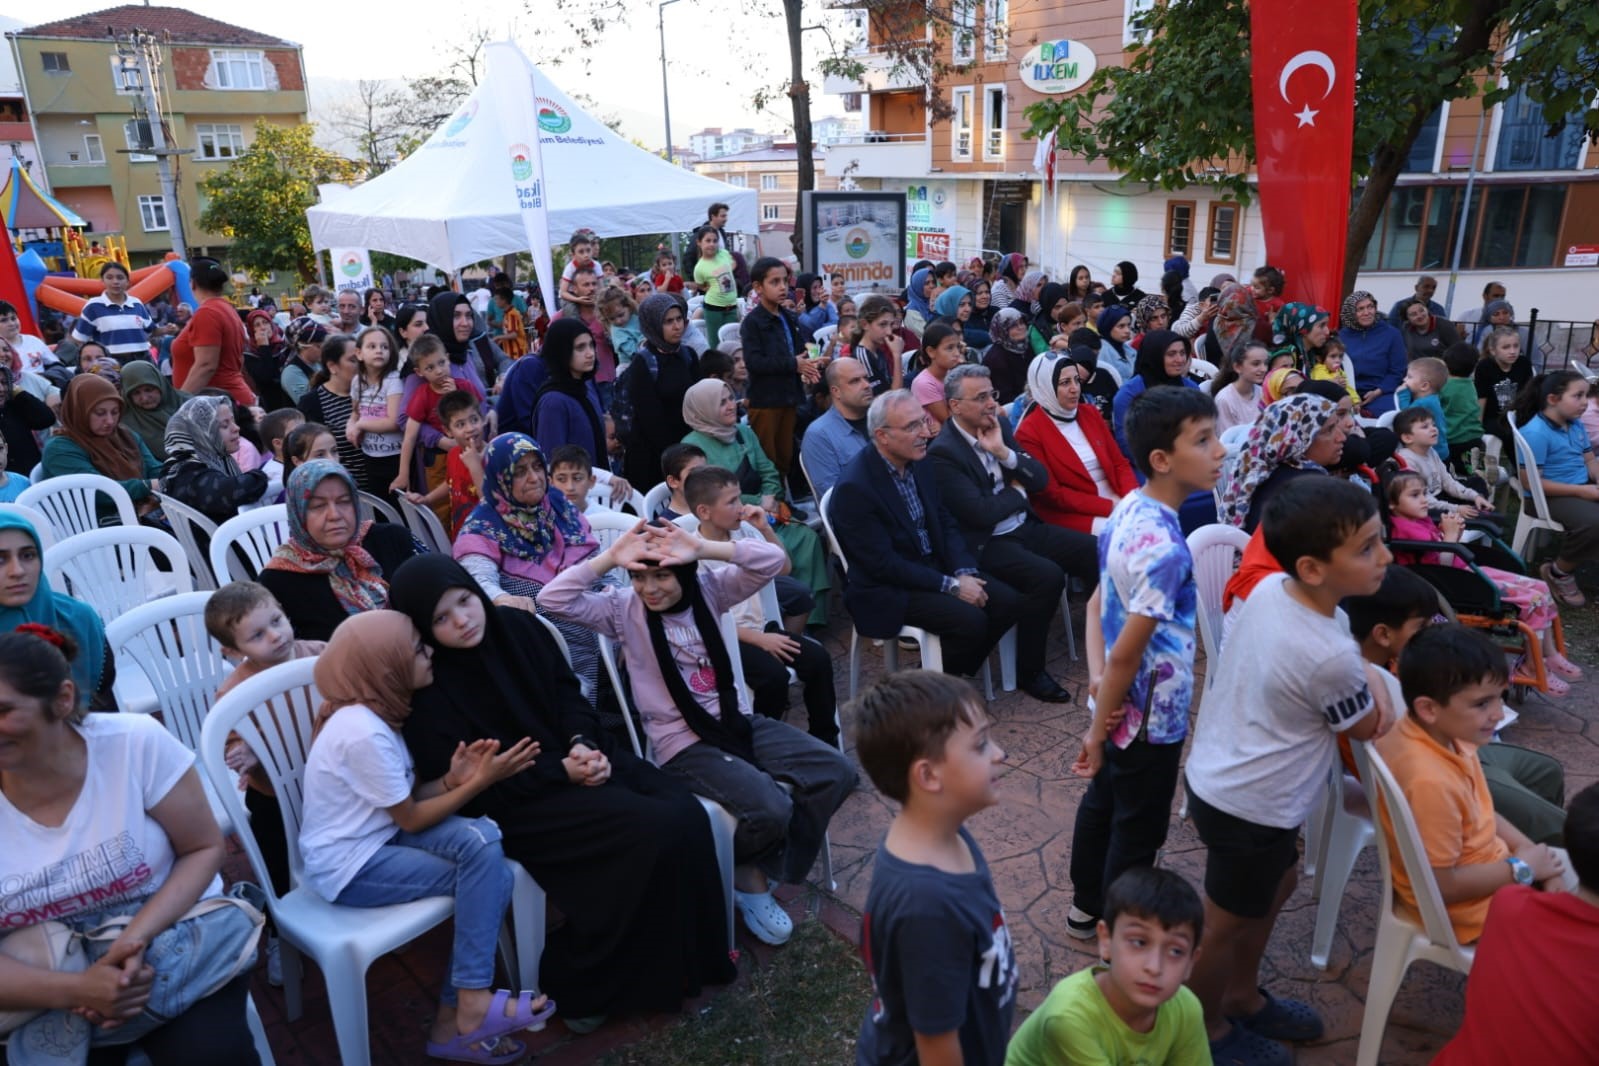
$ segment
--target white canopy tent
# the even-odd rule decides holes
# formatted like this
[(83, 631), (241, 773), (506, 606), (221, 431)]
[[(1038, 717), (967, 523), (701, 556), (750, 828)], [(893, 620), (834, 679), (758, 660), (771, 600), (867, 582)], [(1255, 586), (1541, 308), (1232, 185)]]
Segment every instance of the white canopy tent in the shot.
[(527, 73), (533, 75), (549, 234), (558, 243), (579, 228), (589, 228), (602, 237), (686, 230), (702, 222), (712, 201), (729, 204), (728, 230), (758, 232), (756, 192), (702, 177), (635, 146), (583, 111), (511, 44), (491, 47), (486, 76), (453, 116), (415, 152), (392, 169), (307, 212), (313, 244), (317, 249), (362, 248), (401, 255), (452, 270), (490, 258), (530, 250), (508, 160), (517, 158), (518, 139), (506, 102), (516, 92), (527, 92)]

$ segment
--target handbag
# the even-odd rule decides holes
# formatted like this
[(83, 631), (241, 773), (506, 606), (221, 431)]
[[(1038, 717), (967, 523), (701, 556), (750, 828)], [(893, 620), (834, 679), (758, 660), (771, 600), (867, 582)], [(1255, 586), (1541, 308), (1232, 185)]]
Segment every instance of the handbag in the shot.
[[(47, 921), (17, 930), (0, 939), (0, 954), (32, 967), (53, 972), (81, 972), (87, 968), (88, 962), (82, 944), (74, 930), (59, 921)], [(8, 1034), (45, 1011), (40, 1009), (0, 1011), (0, 1037)]]

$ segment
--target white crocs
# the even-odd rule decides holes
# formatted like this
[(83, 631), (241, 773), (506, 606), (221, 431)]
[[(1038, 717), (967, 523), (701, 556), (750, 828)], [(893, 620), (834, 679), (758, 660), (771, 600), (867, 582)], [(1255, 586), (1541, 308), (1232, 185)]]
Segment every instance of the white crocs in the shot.
[(793, 922), (770, 891), (758, 894), (735, 891), (735, 899), (737, 908), (746, 926), (755, 937), (766, 944), (777, 946), (786, 943), (793, 931)]

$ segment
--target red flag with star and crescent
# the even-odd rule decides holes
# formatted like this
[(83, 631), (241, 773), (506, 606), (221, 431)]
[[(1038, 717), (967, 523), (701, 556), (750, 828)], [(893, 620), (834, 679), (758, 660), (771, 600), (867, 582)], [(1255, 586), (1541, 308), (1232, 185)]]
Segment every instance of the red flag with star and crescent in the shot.
[(1258, 185), (1268, 262), (1285, 272), (1285, 299), (1313, 303), (1336, 314), (1340, 305), (1350, 208), (1357, 22), (1356, 0), (1277, 0), (1251, 4), (1251, 71)]

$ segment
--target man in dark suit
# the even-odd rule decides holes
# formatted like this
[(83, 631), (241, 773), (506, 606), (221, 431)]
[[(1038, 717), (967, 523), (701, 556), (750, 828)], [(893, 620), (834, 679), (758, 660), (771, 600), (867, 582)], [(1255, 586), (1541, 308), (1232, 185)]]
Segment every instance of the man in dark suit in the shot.
[(849, 565), (845, 599), (857, 630), (867, 638), (895, 639), (904, 625), (919, 627), (941, 636), (945, 673), (969, 676), (978, 672), (997, 641), (1018, 619), (1023, 598), (1007, 584), (982, 575), (953, 518), (943, 506), (932, 470), (924, 462), (932, 425), (911, 392), (901, 389), (879, 395), (869, 408), (866, 424), (874, 446), (860, 450), (843, 468), (829, 502), (829, 519)]
[(963, 538), (982, 569), (1023, 594), (1016, 655), (1017, 673), (1022, 689), (1042, 701), (1067, 702), (1072, 697), (1044, 669), (1046, 639), (1068, 575), (1075, 576), (1091, 587), (1097, 584), (1097, 544), (1093, 536), (1042, 522), (1032, 511), (1027, 494), (1044, 489), (1049, 477), (1043, 465), (1020, 449), (1000, 414), (989, 367), (969, 363), (950, 370), (943, 385), (950, 415), (928, 452), (945, 508), (954, 517)]

